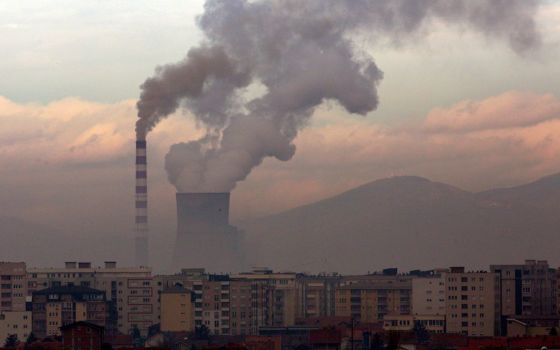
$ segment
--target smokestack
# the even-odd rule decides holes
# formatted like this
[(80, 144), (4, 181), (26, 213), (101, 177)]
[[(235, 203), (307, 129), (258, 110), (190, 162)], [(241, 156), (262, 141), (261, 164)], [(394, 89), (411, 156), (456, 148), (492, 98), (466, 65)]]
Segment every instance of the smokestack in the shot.
[(229, 224), (229, 209), (230, 193), (225, 192), (217, 193), (176, 193), (177, 207), (177, 238), (175, 247), (174, 264), (176, 269), (197, 266), (202, 266), (211, 272), (232, 272), (239, 271), (243, 266), (239, 249), (240, 239), (237, 229)]
[(136, 140), (136, 171), (135, 180), (136, 184), (135, 191), (135, 262), (137, 266), (148, 266), (148, 206), (147, 183), (147, 145), (146, 140)]

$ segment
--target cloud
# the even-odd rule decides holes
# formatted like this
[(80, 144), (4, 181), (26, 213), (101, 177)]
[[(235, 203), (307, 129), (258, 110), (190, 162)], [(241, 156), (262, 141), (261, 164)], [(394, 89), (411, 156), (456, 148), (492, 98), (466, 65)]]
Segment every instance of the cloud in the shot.
[[(374, 118), (343, 117), (342, 110), (329, 105), (315, 113), (313, 124), (299, 135), (295, 142), (298, 149), (296, 156), (289, 162), (267, 160), (233, 192), (232, 214), (235, 219), (245, 219), (274, 212), (318, 200), (373, 180), (394, 175), (418, 175), (445, 182), (470, 190), (482, 190), (496, 186), (507, 186), (522, 183), (560, 170), (560, 100), (553, 95), (511, 91), (476, 101), (460, 101), (449, 106), (433, 108), (422, 121), (394, 126), (376, 123)], [(112, 230), (129, 230), (132, 214), (135, 101), (129, 100), (111, 104), (102, 104), (73, 98), (69, 98), (47, 104), (20, 104), (0, 97), (0, 196), (1, 210), (6, 214), (17, 216), (32, 216), (53, 225), (85, 225), (93, 220)], [(174, 115), (156, 128), (149, 138), (151, 215), (154, 227), (160, 224), (174, 227), (174, 188), (168, 184), (163, 166), (163, 159), (170, 145), (184, 139), (194, 139), (202, 134), (188, 115)]]
[[(477, 191), (499, 186), (508, 186), (518, 184), (560, 171), (560, 100), (552, 95), (512, 91), (477, 101), (461, 101), (450, 106), (435, 108), (420, 122), (391, 127), (375, 123), (370, 119), (352, 119), (337, 117), (331, 111), (323, 111), (314, 116), (318, 123), (303, 131), (296, 141), (298, 152), (292, 161), (286, 163), (267, 162), (238, 189), (234, 197), (253, 214), (288, 209), (298, 202), (302, 204), (326, 197), (376, 179), (397, 175), (418, 175), (445, 182), (470, 190)], [(309, 188), (309, 198), (300, 198), (301, 184), (313, 183)], [(234, 207), (234, 213), (240, 211)]]
[(39, 158), (41, 162), (61, 165), (69, 162), (74, 163), (104, 162), (120, 158), (129, 153), (130, 146), (129, 141), (133, 139), (130, 128), (133, 123), (134, 109), (134, 101), (125, 101), (114, 104), (105, 104), (95, 103), (74, 98), (68, 98), (44, 105), (34, 104), (18, 104), (5, 98), (0, 98), (0, 163), (22, 164)]
[(547, 120), (557, 118), (560, 114), (560, 101), (550, 94), (540, 95), (533, 93), (512, 91), (480, 101), (463, 101), (447, 108), (436, 108), (428, 114), (424, 127), (429, 131), (442, 132), (459, 132), (522, 127), (534, 125)]

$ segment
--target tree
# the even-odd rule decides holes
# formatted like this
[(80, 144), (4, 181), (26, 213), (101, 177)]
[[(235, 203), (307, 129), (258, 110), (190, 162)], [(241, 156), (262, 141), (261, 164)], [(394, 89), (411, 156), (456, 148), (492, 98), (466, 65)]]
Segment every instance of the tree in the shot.
[(172, 348), (174, 344), (173, 341), (173, 334), (170, 332), (161, 332), (162, 338), (158, 345), (162, 348)]
[(28, 336), (26, 340), (26, 344), (28, 345), (38, 340), (32, 331)]
[(152, 325), (148, 328), (148, 338), (149, 338), (154, 335), (158, 334), (160, 331), (160, 323)]
[(205, 325), (201, 325), (201, 326), (195, 328), (195, 339), (202, 340), (208, 340), (210, 335), (210, 333), (209, 329)]
[(141, 347), (143, 342), (143, 338), (141, 337), (141, 333), (137, 325), (134, 325), (131, 331), (131, 335), (133, 339), (134, 345), (138, 347)]
[(425, 326), (422, 322), (416, 321), (414, 325), (413, 331), (415, 335), (417, 343), (421, 345), (425, 345), (429, 343), (430, 339), (430, 335), (428, 331), (426, 330)]
[(16, 334), (9, 334), (5, 340), (4, 347), (9, 348), (15, 348), (19, 342)]

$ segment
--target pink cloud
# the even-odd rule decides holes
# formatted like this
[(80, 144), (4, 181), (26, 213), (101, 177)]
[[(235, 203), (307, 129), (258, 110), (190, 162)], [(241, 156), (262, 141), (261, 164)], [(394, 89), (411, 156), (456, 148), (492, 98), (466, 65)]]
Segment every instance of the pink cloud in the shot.
[[(395, 175), (418, 175), (445, 182), (470, 190), (482, 190), (493, 187), (519, 184), (560, 170), (560, 100), (553, 96), (530, 93), (508, 92), (503, 94), (478, 101), (460, 102), (452, 106), (433, 109), (422, 122), (394, 127), (375, 123), (373, 119), (351, 118), (328, 111), (326, 117), (317, 114), (316, 123), (303, 130), (296, 140), (297, 152), (292, 161), (284, 162), (268, 159), (234, 190), (232, 211), (234, 218), (243, 219), (276, 212), (324, 198), (373, 180)], [(133, 185), (132, 168), (135, 109), (133, 100), (109, 104), (101, 104), (75, 99), (66, 99), (46, 105), (16, 103), (0, 97), (0, 172), (5, 186), (23, 189), (13, 192), (29, 191), (28, 200), (15, 207), (13, 196), (4, 200), (11, 205), (4, 212), (16, 216), (18, 208), (49, 206), (48, 219), (65, 224), (71, 218), (80, 223), (80, 206), (84, 206), (83, 198), (87, 197), (92, 209), (100, 203), (107, 203), (105, 210), (109, 213), (122, 212), (127, 227), (126, 215), (132, 215), (131, 199)], [(150, 195), (156, 203), (152, 211), (154, 221), (159, 220), (173, 226), (174, 218), (174, 189), (168, 184), (163, 167), (163, 158), (170, 144), (195, 138), (201, 133), (188, 116), (176, 115), (161, 123), (150, 136)], [(87, 167), (75, 167), (69, 174), (64, 166), (84, 163)], [(114, 226), (117, 218), (106, 219)]]
[(480, 101), (462, 101), (449, 108), (437, 108), (431, 111), (426, 118), (425, 125), (426, 130), (434, 132), (467, 132), (481, 130), (511, 128), (529, 126), (547, 120), (557, 118), (560, 113), (560, 101), (550, 94), (540, 95), (533, 93), (512, 91)]

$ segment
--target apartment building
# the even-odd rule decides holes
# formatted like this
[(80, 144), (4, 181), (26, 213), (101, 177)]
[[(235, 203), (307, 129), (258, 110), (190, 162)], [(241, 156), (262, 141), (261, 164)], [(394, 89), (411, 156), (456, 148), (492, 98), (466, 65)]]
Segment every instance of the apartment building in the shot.
[(24, 262), (0, 262), (0, 341), (3, 341), (9, 334), (15, 334), (19, 340), (25, 340), (31, 331), (31, 312), (26, 311), (27, 283), (26, 266)]
[(254, 324), (254, 314), (253, 316), (254, 305), (260, 305), (259, 298), (254, 298), (253, 287), (253, 282), (248, 280), (239, 280), (231, 279), (230, 284), (230, 335), (244, 335), (257, 334), (252, 332)]
[(494, 336), (500, 331), (500, 277), (497, 273), (479, 272), (465, 272), (464, 268), (460, 267), (452, 267), (448, 273), (443, 274), (446, 286), (446, 333), (456, 333), (471, 336)]
[(31, 332), (32, 328), (32, 313), (29, 311), (2, 311), (0, 314), (0, 342), (5, 340), (9, 335), (16, 335), (18, 340), (25, 341)]
[(0, 262), (0, 312), (9, 311), (25, 311), (26, 309), (27, 286), (26, 273), (26, 264), (23, 262)]
[(259, 326), (290, 326), (295, 324), (298, 306), (298, 289), (297, 284), (298, 278), (298, 274), (290, 272), (280, 273), (276, 273), (269, 269), (265, 268), (258, 268), (250, 272), (242, 273), (233, 277), (233, 279), (251, 281), (253, 302), (252, 319), (252, 334), (257, 334)]
[(165, 288), (160, 295), (160, 306), (161, 310), (160, 319), (160, 330), (163, 332), (189, 332), (194, 331), (194, 300), (192, 292), (180, 286), (174, 286), (176, 287)]
[(79, 321), (85, 321), (105, 327), (107, 320), (107, 305), (106, 296), (104, 291), (81, 286), (57, 286), (34, 292), (32, 295), (32, 307), (33, 317), (32, 330), (36, 337), (41, 338), (48, 336), (60, 335), (60, 327)]
[(138, 328), (142, 334), (146, 335), (150, 326), (159, 323), (159, 314), (158, 287), (154, 280), (149, 267), (118, 267), (115, 262), (108, 261), (102, 266), (94, 266), (89, 262), (66, 262), (64, 268), (31, 268), (27, 270), (28, 282), (28, 293), (46, 288), (64, 286), (78, 286), (94, 288), (105, 292), (108, 304), (108, 320), (106, 328), (108, 334), (117, 331), (129, 335), (134, 328)]
[(499, 275), (501, 284), (500, 294), (501, 302), (501, 313), (503, 316), (514, 317), (524, 316), (529, 317), (548, 317), (557, 315), (558, 310), (557, 305), (557, 294), (558, 292), (556, 270), (549, 267), (548, 262), (544, 260), (526, 260), (524, 264), (512, 265), (490, 265), (490, 271)]
[(383, 323), (383, 329), (387, 331), (412, 331), (417, 323), (422, 324), (426, 330), (432, 333), (445, 333), (445, 315), (385, 315)]
[(298, 295), (297, 300), (297, 318), (307, 318), (335, 316), (335, 299), (336, 289), (340, 284), (342, 277), (339, 275), (321, 275), (315, 276), (299, 275), (296, 281)]
[(335, 294), (335, 316), (350, 317), (355, 320), (365, 323), (382, 321), (386, 315), (409, 315), (411, 312), (411, 303), (412, 287), (411, 278), (404, 276), (395, 276), (369, 275), (368, 278), (354, 278), (344, 281), (342, 286), (337, 287)]
[(203, 281), (201, 285), (202, 291), (200, 295), (195, 294), (195, 306), (201, 306), (200, 314), (195, 314), (195, 318), (201, 319), (203, 325), (207, 327), (213, 335), (230, 335), (230, 296), (229, 291), (230, 285), (229, 276), (225, 275), (212, 275), (209, 280)]
[(436, 276), (426, 277), (416, 277), (412, 279), (412, 315), (441, 315), (445, 316), (446, 312), (446, 296), (445, 279), (441, 274)]

